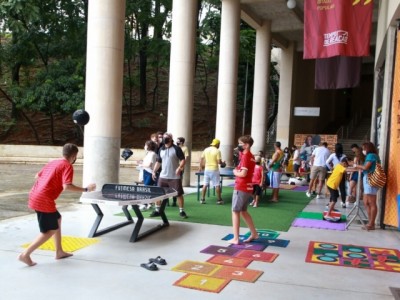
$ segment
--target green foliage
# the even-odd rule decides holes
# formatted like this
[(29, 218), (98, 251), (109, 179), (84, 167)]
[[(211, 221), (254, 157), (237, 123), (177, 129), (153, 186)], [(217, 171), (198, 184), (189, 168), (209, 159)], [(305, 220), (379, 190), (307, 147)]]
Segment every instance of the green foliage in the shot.
[(84, 100), (84, 78), (83, 74), (84, 70), (81, 63), (71, 59), (66, 59), (55, 62), (46, 69), (39, 70), (35, 75), (34, 79), (27, 86), (15, 85), (11, 88), (10, 93), (17, 105), (17, 108), (44, 112), (48, 115), (58, 113), (69, 113), (81, 106)]

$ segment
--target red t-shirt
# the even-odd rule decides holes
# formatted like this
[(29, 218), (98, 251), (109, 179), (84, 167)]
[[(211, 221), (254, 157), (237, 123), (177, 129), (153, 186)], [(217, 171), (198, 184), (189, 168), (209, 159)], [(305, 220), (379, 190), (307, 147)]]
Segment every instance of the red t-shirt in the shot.
[(253, 186), (252, 179), (254, 171), (255, 166), (255, 162), (253, 154), (249, 151), (247, 151), (242, 154), (239, 165), (237, 166), (237, 170), (246, 169), (247, 169), (247, 175), (244, 177), (236, 177), (234, 189), (240, 191), (251, 193), (253, 192)]
[(253, 175), (252, 180), (253, 185), (259, 185), (263, 184), (261, 182), (263, 169), (262, 166), (256, 164), (255, 166)]
[(70, 162), (64, 159), (59, 159), (50, 162), (42, 168), (42, 170), (38, 173), (38, 177), (29, 194), (29, 207), (32, 209), (37, 211), (50, 213), (56, 211), (55, 201), (63, 190), (63, 184), (72, 184), (73, 180), (73, 168)]

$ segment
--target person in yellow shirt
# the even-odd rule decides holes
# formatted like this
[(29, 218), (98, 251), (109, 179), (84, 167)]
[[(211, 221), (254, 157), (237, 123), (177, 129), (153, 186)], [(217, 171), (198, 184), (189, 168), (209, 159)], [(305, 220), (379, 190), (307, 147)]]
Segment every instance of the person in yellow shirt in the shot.
[(212, 143), (203, 152), (201, 156), (199, 171), (202, 171), (204, 167), (204, 179), (202, 191), (202, 195), (200, 203), (205, 205), (205, 196), (207, 189), (208, 185), (212, 184), (215, 188), (217, 196), (217, 204), (221, 205), (223, 202), (221, 195), (220, 181), (219, 164), (221, 167), (225, 167), (226, 163), (221, 160), (221, 151), (219, 150), (220, 142), (218, 139), (213, 139)]
[(329, 208), (327, 215), (325, 217), (326, 219), (333, 218), (331, 214), (333, 211), (338, 198), (339, 198), (339, 187), (342, 179), (346, 174), (347, 171), (353, 171), (353, 168), (349, 168), (348, 165), (349, 167), (348, 161), (346, 157), (343, 157), (340, 162), (340, 163), (335, 166), (330, 176), (327, 181), (327, 186), (330, 193), (330, 197)]

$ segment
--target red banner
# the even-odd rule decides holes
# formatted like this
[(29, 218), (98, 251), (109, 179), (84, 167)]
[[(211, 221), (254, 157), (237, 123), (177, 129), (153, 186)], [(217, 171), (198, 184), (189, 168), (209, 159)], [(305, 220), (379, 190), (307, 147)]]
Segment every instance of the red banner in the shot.
[(306, 0), (304, 3), (304, 59), (327, 58), (335, 56), (369, 56), (370, 50), (370, 39), (372, 23), (373, 0)]

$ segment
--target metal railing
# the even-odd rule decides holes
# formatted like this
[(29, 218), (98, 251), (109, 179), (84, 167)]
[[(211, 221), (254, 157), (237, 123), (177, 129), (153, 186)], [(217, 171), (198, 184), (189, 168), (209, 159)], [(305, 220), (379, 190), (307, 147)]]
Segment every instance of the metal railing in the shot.
[(346, 139), (350, 136), (349, 135), (360, 122), (360, 121), (362, 118), (362, 113), (361, 111), (357, 113), (356, 113), (352, 119), (351, 119), (347, 125), (343, 125), (340, 127), (339, 128), (336, 133), (338, 137), (338, 139)]

